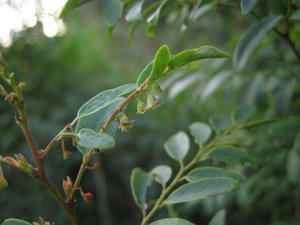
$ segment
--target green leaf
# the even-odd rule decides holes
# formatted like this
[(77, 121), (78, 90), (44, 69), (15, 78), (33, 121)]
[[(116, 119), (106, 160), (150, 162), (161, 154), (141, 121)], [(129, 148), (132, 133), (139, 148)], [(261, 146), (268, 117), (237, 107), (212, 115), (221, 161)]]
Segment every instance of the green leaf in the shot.
[(158, 79), (161, 74), (165, 71), (168, 66), (168, 65), (170, 58), (170, 53), (169, 49), (167, 45), (164, 45), (160, 47), (156, 53), (156, 54), (153, 60), (153, 65), (151, 73), (152, 79), (156, 80), (157, 79)]
[(283, 138), (292, 137), (296, 136), (296, 135), (300, 129), (300, 120), (299, 118), (295, 118), (293, 119), (279, 121), (273, 124), (269, 129), (269, 134), (275, 137)]
[(127, 94), (131, 92), (136, 88), (135, 84), (126, 84), (119, 87), (112, 89), (107, 90), (100, 93), (95, 96), (86, 102), (79, 110), (77, 114), (77, 119), (81, 119), (82, 118), (90, 115), (102, 109), (110, 104), (116, 100), (116, 98)]
[(143, 171), (139, 168), (134, 168), (131, 174), (131, 176), (130, 181), (132, 194), (135, 201), (135, 202), (139, 208), (143, 211), (147, 209), (147, 205), (146, 200), (147, 189), (151, 184), (152, 180), (152, 176), (150, 174)]
[(70, 11), (75, 8), (80, 6), (81, 5), (90, 1), (91, 0), (68, 0), (66, 4), (61, 12), (59, 17), (62, 18)]
[(136, 3), (131, 7), (126, 15), (126, 19), (128, 22), (132, 22), (141, 21), (143, 18), (142, 11), (142, 7), (145, 0), (141, 0)]
[(235, 123), (243, 123), (247, 121), (255, 112), (255, 107), (254, 107), (250, 105), (245, 105), (238, 107), (232, 114), (232, 121)]
[(223, 71), (217, 74), (211, 79), (209, 81), (205, 86), (202, 92), (202, 96), (201, 96), (203, 100), (207, 100), (220, 86), (225, 84), (226, 83), (225, 81), (230, 78), (233, 74), (231, 71)]
[(150, 173), (154, 176), (154, 178), (156, 181), (164, 186), (168, 181), (170, 178), (172, 174), (172, 169), (168, 166), (164, 165), (160, 165), (152, 169)]
[(249, 14), (253, 9), (255, 6), (257, 2), (257, 0), (241, 0), (241, 6), (242, 14), (245, 15)]
[(294, 150), (290, 150), (287, 156), (286, 166), (287, 176), (288, 180), (293, 183), (297, 184), (299, 182), (300, 172), (300, 158)]
[(174, 68), (182, 66), (187, 64), (188, 63), (198, 60), (210, 58), (222, 58), (231, 57), (231, 56), (224, 52), (214, 47), (210, 46), (202, 46), (202, 47), (194, 49), (186, 50), (179, 53), (173, 57), (171, 59), (168, 66), (173, 69)]
[(169, 0), (163, 0), (153, 13), (148, 17), (147, 21), (150, 25), (155, 26), (156, 26), (159, 20), (160, 16), (162, 10), (167, 4)]
[[(213, 6), (212, 4), (206, 4), (202, 6), (198, 8), (199, 7), (194, 8), (190, 14), (189, 18), (189, 22), (190, 22), (194, 23), (198, 18), (207, 12), (214, 7)], [(200, 0), (199, 2), (201, 2)]]
[[(77, 135), (78, 139), (78, 145), (89, 149), (89, 148), (98, 149), (101, 151), (113, 148), (115, 146), (115, 142), (113, 137), (109, 135), (100, 133), (96, 133), (96, 132), (92, 130), (87, 128), (82, 128)], [(83, 154), (86, 154), (87, 152), (88, 151), (84, 151)]]
[(31, 224), (23, 220), (10, 218), (11, 219), (7, 219), (0, 225), (31, 225)]
[(224, 161), (226, 162), (239, 164), (250, 163), (251, 166), (255, 168), (256, 166), (256, 164), (254, 160), (246, 151), (232, 146), (227, 145), (223, 145), (225, 146), (216, 147), (209, 151), (205, 156), (205, 158), (210, 159), (214, 159)]
[(200, 145), (203, 145), (207, 140), (210, 136), (211, 134), (211, 128), (207, 124), (200, 122), (196, 122), (192, 124), (189, 127), (191, 133), (194, 138), (194, 142)]
[(189, 148), (189, 139), (186, 133), (182, 131), (179, 132), (172, 136), (164, 143), (164, 147), (170, 157), (174, 159), (179, 161), (183, 160), (188, 152)]
[(146, 79), (151, 75), (153, 65), (153, 61), (151, 61), (143, 70), (140, 74), (138, 78), (136, 83), (136, 87), (137, 87), (141, 86)]
[(225, 225), (226, 221), (226, 213), (225, 209), (222, 209), (218, 211), (210, 221), (208, 225)]
[(186, 175), (186, 179), (191, 182), (199, 181), (205, 179), (209, 178), (226, 177), (231, 178), (235, 180), (240, 181), (244, 180), (246, 178), (242, 175), (234, 172), (224, 170), (224, 169), (213, 167), (199, 167), (201, 168), (196, 168), (194, 169)]
[(177, 189), (171, 193), (165, 201), (166, 204), (172, 204), (176, 203), (192, 201), (197, 200), (204, 199), (218, 195), (227, 193), (232, 191), (238, 188), (238, 183), (236, 180), (229, 178), (209, 178), (211, 179), (207, 179), (186, 184), (181, 186)]
[(255, 49), (259, 43), (267, 33), (270, 30), (278, 23), (281, 18), (281, 16), (272, 16), (265, 18), (260, 21), (257, 22), (248, 29), (239, 42), (236, 48), (235, 47), (233, 62), (235, 68), (240, 71), (246, 64), (248, 59)]
[(230, 118), (227, 116), (215, 116), (211, 118), (210, 117), (210, 122), (212, 125), (214, 129), (217, 133), (219, 133), (225, 130), (230, 127), (232, 123)]
[(123, 5), (121, 1), (119, 0), (104, 0), (103, 5), (103, 10), (104, 16), (108, 25), (112, 27), (113, 26), (117, 23), (118, 19), (122, 16), (123, 9)]
[(164, 219), (158, 220), (150, 224), (151, 225), (196, 225), (186, 220), (179, 218), (166, 218)]
[(88, 128), (93, 130), (97, 132), (99, 132), (104, 124), (114, 111), (118, 109), (119, 107), (123, 102), (125, 98), (123, 97), (117, 97), (113, 102), (107, 105), (98, 111), (88, 116), (82, 118), (77, 122), (75, 130), (75, 133), (77, 133), (83, 128)]

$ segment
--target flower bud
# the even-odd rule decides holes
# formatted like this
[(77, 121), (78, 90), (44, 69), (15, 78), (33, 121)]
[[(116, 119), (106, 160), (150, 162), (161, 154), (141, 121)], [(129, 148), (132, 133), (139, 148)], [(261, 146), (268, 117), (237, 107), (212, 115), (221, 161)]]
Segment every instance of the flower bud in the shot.
[(71, 199), (72, 192), (73, 188), (73, 184), (71, 179), (68, 175), (66, 180), (63, 180), (62, 187), (63, 185), (63, 189), (67, 198), (67, 199)]
[(129, 120), (129, 119), (126, 114), (122, 113), (123, 114), (119, 117), (120, 125), (119, 123), (119, 128), (122, 132), (126, 132), (130, 131), (130, 130), (133, 126), (133, 121)]
[(152, 94), (148, 94), (147, 97), (147, 109), (152, 110), (156, 109), (159, 105), (160, 107), (160, 103)]
[(9, 185), (8, 184), (4, 176), (1, 165), (0, 166), (0, 190), (5, 188)]
[(82, 189), (80, 189), (80, 193), (85, 202), (89, 202), (92, 201), (94, 197), (92, 193), (88, 192), (89, 193), (84, 193)]
[(137, 114), (144, 114), (147, 110), (146, 104), (141, 100), (138, 98), (136, 98), (137, 102)]
[(0, 71), (4, 71), (8, 66), (8, 65), (3, 58), (0, 52)]
[(7, 94), (7, 93), (3, 86), (1, 84), (0, 87), (0, 95), (6, 96)]

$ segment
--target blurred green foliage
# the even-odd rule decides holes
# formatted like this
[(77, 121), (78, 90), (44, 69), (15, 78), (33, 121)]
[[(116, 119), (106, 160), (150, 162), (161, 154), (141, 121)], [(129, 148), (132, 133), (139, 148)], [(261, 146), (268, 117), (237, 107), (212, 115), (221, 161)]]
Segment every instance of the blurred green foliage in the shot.
[[(166, 78), (162, 85), (165, 90), (162, 107), (155, 111), (146, 113), (143, 118), (134, 115), (135, 126), (131, 133), (119, 135), (116, 149), (99, 156), (102, 164), (102, 170), (89, 172), (83, 181), (84, 189), (95, 193), (96, 200), (86, 205), (81, 199), (78, 212), (84, 224), (98, 224), (107, 225), (118, 224), (127, 225), (138, 224), (140, 216), (131, 196), (129, 188), (129, 175), (132, 167), (139, 166), (149, 170), (155, 166), (170, 160), (162, 150), (163, 142), (172, 134), (187, 127), (193, 121), (208, 121), (212, 115), (222, 116), (229, 115), (233, 108), (246, 104), (256, 106), (255, 119), (283, 116), (297, 116), (300, 112), (300, 66), (285, 40), (270, 32), (262, 41), (248, 61), (244, 69), (240, 71), (233, 70), (231, 59), (207, 60), (195, 63)], [(239, 9), (221, 6), (200, 17), (181, 33), (182, 21), (177, 13), (157, 25), (154, 39), (149, 39), (140, 28), (129, 45), (127, 38), (129, 27), (128, 23), (122, 22), (117, 25), (111, 38), (106, 35), (106, 27), (99, 14), (96, 3), (91, 3), (70, 14), (66, 21), (68, 29), (64, 36), (51, 39), (41, 38), (38, 28), (26, 31), (14, 44), (10, 49), (1, 50), (18, 79), (26, 82), (25, 97), (32, 130), (40, 146), (44, 146), (67, 122), (71, 121), (79, 107), (88, 99), (103, 90), (135, 80), (142, 69), (151, 58), (158, 47), (165, 43), (177, 52), (185, 49), (210, 44), (232, 52), (243, 34), (256, 19), (250, 16), (242, 17)], [(234, 193), (176, 207), (171, 210), (197, 224), (206, 224), (215, 213), (222, 208), (227, 208), (227, 224), (234, 225), (242, 224), (247, 225), (298, 225), (300, 220), (300, 159), (293, 141), (300, 129), (296, 123), (274, 127), (263, 126), (247, 133), (241, 132), (233, 137), (250, 150), (257, 160), (258, 168), (244, 171), (248, 177), (240, 190)], [(1, 191), (0, 206), (0, 221), (10, 217), (22, 218), (31, 221), (40, 215), (59, 224), (66, 224), (67, 218), (43, 189), (41, 185), (14, 171), (5, 169), (10, 188)], [(27, 147), (21, 133), (15, 125), (11, 106), (1, 100), (0, 109), (0, 145), (1, 155), (12, 155), (17, 152), (21, 152), (29, 158)], [(62, 180), (67, 174), (73, 176), (77, 173), (81, 155), (74, 151), (74, 156), (66, 161), (62, 161), (62, 153), (53, 149), (48, 162), (51, 177), (56, 181)], [(261, 1), (256, 8), (257, 13), (264, 16), (277, 14), (287, 10), (286, 1)], [(291, 24), (290, 35), (299, 51), (300, 29), (299, 22)], [(159, 188), (154, 185), (152, 195), (156, 197), (155, 190)], [(280, 29), (284, 29), (283, 25), (279, 24)], [(69, 142), (68, 148), (72, 148)]]

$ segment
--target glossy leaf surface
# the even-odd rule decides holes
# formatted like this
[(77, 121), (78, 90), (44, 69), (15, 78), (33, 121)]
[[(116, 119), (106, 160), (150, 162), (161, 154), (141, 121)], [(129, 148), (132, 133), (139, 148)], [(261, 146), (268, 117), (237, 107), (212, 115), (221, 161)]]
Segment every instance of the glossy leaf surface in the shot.
[(182, 131), (179, 132), (172, 136), (164, 143), (164, 147), (170, 157), (174, 159), (179, 161), (183, 160), (188, 152), (189, 148), (189, 139), (186, 133)]
[(192, 201), (197, 200), (204, 199), (218, 195), (227, 193), (232, 191), (238, 188), (238, 183), (236, 180), (228, 178), (211, 178), (209, 179), (203, 180), (190, 183), (183, 185), (171, 193), (165, 201), (166, 204), (172, 204), (176, 203)]
[(152, 176), (150, 174), (143, 171), (139, 168), (134, 168), (131, 174), (130, 182), (132, 194), (137, 205), (141, 210), (145, 210), (147, 209), (147, 205), (146, 200), (147, 189), (151, 184), (152, 180)]

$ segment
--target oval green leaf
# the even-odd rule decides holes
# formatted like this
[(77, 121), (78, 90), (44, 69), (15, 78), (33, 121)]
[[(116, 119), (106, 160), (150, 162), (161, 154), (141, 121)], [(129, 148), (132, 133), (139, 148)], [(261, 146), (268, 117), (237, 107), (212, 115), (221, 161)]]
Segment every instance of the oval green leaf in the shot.
[[(107, 134), (97, 133), (96, 132), (92, 130), (87, 128), (82, 128), (77, 135), (78, 139), (78, 145), (87, 149), (91, 149), (90, 148), (94, 149), (98, 149), (101, 151), (113, 148), (115, 145), (115, 141), (113, 137)], [(84, 151), (83, 154), (86, 154), (87, 152), (88, 151)]]
[(123, 9), (123, 5), (121, 1), (119, 0), (104, 0), (103, 5), (103, 13), (106, 21), (108, 25), (112, 27), (113, 26), (117, 23), (118, 19), (122, 16)]
[(136, 3), (131, 7), (126, 15), (126, 19), (128, 22), (132, 22), (141, 21), (143, 18), (142, 11), (142, 7), (145, 0), (141, 0)]
[(212, 159), (214, 159), (231, 163), (240, 164), (251, 163), (249, 164), (253, 167), (256, 167), (256, 164), (253, 158), (244, 150), (228, 145), (223, 145), (225, 146), (216, 147), (209, 151), (205, 156), (205, 158)]
[(126, 84), (116, 88), (107, 90), (100, 93), (95, 96), (89, 100), (83, 105), (82, 105), (77, 114), (77, 119), (81, 119), (82, 118), (90, 115), (102, 109), (116, 100), (116, 98), (127, 94), (135, 90), (136, 86), (132, 83), (133, 84)]
[(234, 191), (235, 190), (239, 187), (238, 182), (235, 180), (230, 178), (226, 178), (222, 177), (223, 178), (212, 178), (204, 180), (194, 182), (183, 185), (171, 193), (165, 201), (166, 204), (171, 204), (183, 202), (187, 202), (197, 200), (204, 199), (218, 195), (223, 194)]
[(185, 157), (188, 152), (189, 148), (189, 139), (186, 133), (182, 131), (179, 132), (172, 136), (164, 143), (164, 147), (169, 156), (174, 159), (180, 161), (182, 161)]
[(136, 204), (139, 208), (143, 211), (147, 209), (146, 196), (148, 187), (151, 185), (152, 181), (152, 176), (148, 173), (145, 172), (139, 168), (134, 168), (131, 174), (130, 182), (132, 194)]
[(225, 225), (226, 221), (226, 213), (225, 209), (222, 209), (218, 211), (210, 221), (208, 225)]
[(231, 57), (231, 56), (224, 52), (214, 47), (210, 46), (202, 46), (202, 47), (194, 49), (186, 50), (179, 53), (173, 57), (171, 59), (168, 66), (172, 69), (185, 65), (188, 63), (199, 60), (203, 59), (212, 58), (222, 58)]
[(163, 0), (153, 13), (148, 17), (147, 22), (152, 26), (156, 26), (159, 20), (161, 12), (164, 7), (168, 2), (170, 0)]
[[(75, 133), (78, 133), (81, 129), (86, 128), (88, 128), (94, 130), (95, 132), (99, 132), (104, 124), (109, 118), (119, 107), (123, 102), (125, 98), (123, 97), (117, 97), (113, 102), (96, 112), (88, 116), (82, 118), (77, 122), (75, 130)], [(112, 135), (114, 134), (108, 133)]]
[(166, 218), (164, 219), (158, 220), (154, 222), (153, 222), (149, 225), (196, 225), (186, 220), (179, 218)]
[(23, 220), (10, 218), (11, 219), (7, 219), (0, 225), (31, 225), (31, 224)]
[(249, 14), (255, 6), (257, 2), (257, 0), (241, 0), (241, 6), (242, 14), (245, 15)]
[(153, 63), (153, 61), (151, 61), (143, 70), (140, 74), (138, 78), (136, 83), (136, 87), (138, 87), (142, 85), (145, 80), (149, 77), (152, 71)]
[(83, 4), (91, 0), (68, 0), (66, 4), (61, 12), (59, 17), (62, 18), (70, 11), (75, 8), (78, 7)]
[(231, 118), (225, 115), (221, 116), (215, 116), (211, 118), (210, 117), (210, 122), (212, 125), (214, 129), (217, 133), (219, 133), (227, 129), (228, 128), (229, 128), (232, 123), (231, 119), (229, 119)]
[(210, 137), (211, 133), (211, 128), (207, 124), (200, 122), (195, 122), (189, 126), (190, 132), (194, 138), (194, 142), (200, 145), (203, 145), (207, 140)]
[(185, 178), (189, 181), (191, 182), (198, 181), (209, 178), (226, 177), (231, 178), (235, 180), (240, 181), (244, 180), (246, 178), (242, 175), (234, 172), (224, 170), (224, 169), (213, 167), (199, 167), (201, 168), (196, 168), (187, 174)]
[(154, 80), (158, 79), (161, 74), (165, 71), (168, 66), (168, 64), (170, 60), (170, 53), (169, 49), (167, 45), (164, 45), (160, 47), (156, 53), (156, 54), (153, 60), (153, 65), (151, 73), (152, 79)]
[(233, 63), (235, 68), (239, 71), (246, 65), (248, 59), (253, 52), (256, 48), (259, 43), (267, 33), (270, 30), (278, 23), (281, 18), (281, 16), (270, 16), (259, 21), (249, 28), (243, 36), (235, 49), (234, 54)]
[(154, 176), (155, 181), (163, 185), (165, 185), (168, 181), (170, 178), (172, 174), (172, 169), (168, 166), (164, 165), (160, 165), (152, 169), (150, 173)]

